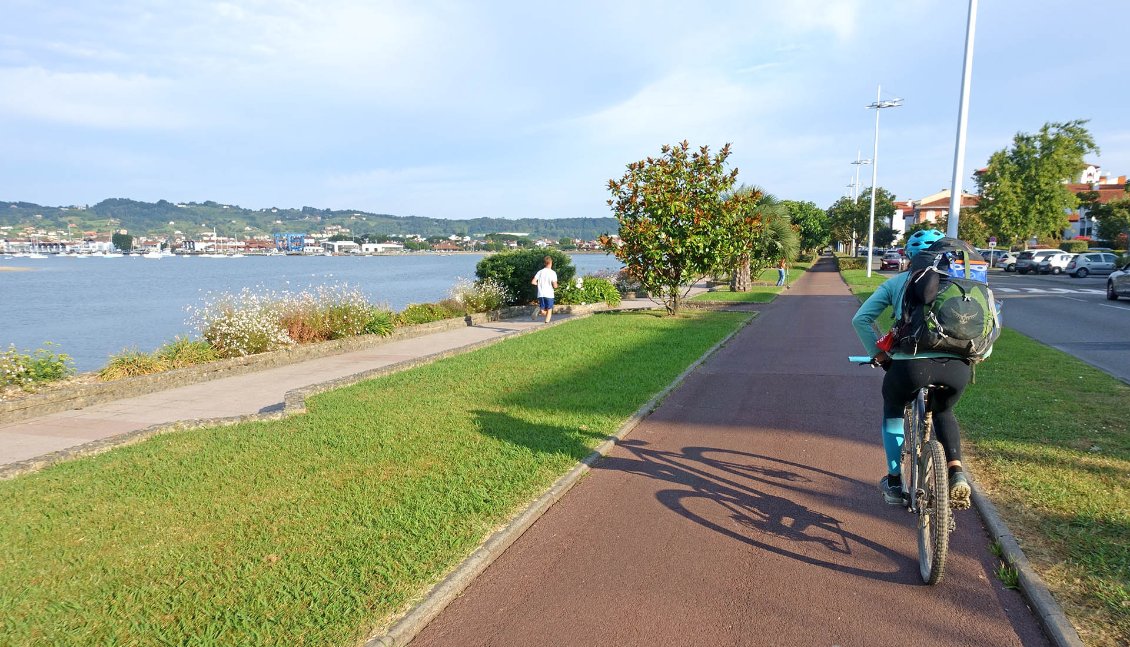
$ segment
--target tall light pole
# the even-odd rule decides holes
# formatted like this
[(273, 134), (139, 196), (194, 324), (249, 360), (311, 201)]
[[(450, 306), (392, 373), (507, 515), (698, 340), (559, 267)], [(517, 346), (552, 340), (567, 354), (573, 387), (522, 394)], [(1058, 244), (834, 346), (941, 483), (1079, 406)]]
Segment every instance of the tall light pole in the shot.
[[(860, 159), (860, 151), (857, 150), (857, 159), (850, 163), (855, 166), (855, 175), (853, 185), (852, 200), (854, 206), (858, 201), (858, 191), (860, 166), (872, 164), (870, 159)], [(856, 241), (854, 227), (852, 244), (853, 244), (852, 254), (856, 254)]]
[(960, 97), (958, 126), (956, 140), (950, 205), (946, 236), (957, 238), (962, 190), (961, 186), (965, 151), (969, 96), (970, 90), (977, 7), (978, 0), (970, 0), (963, 67), (962, 89)]
[(875, 122), (874, 145), (873, 155), (871, 162), (873, 174), (872, 180), (868, 240), (868, 248), (866, 277), (870, 277), (872, 273), (874, 238), (874, 225), (877, 182), (877, 165), (879, 138), (879, 115), (882, 109), (902, 106), (902, 99), (898, 98), (885, 101), (881, 99), (881, 86), (877, 86), (877, 101), (866, 107), (875, 110), (876, 118)]

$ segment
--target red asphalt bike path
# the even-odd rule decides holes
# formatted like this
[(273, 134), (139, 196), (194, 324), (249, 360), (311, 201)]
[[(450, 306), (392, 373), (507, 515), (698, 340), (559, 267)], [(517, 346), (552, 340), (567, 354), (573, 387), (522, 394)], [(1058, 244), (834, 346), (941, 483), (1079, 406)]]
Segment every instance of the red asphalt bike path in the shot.
[(885, 469), (879, 427), (881, 371), (850, 365), (846, 356), (862, 352), (849, 321), (859, 303), (825, 258), (695, 372), (576, 486), (543, 516), (413, 641), (411, 646), (548, 645), (1048, 645), (1023, 596), (1000, 585), (984, 528), (975, 510), (958, 513), (945, 579), (933, 588), (920, 583), (912, 516), (902, 508), (884, 504), (876, 484)]

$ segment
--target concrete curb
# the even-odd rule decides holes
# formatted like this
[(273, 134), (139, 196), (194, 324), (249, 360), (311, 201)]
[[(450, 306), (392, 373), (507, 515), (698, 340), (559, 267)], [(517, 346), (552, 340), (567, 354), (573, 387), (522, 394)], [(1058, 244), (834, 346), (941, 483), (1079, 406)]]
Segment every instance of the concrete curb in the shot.
[(0, 481), (35, 472), (59, 463), (83, 457), (92, 456), (117, 448), (135, 444), (151, 437), (165, 433), (248, 422), (280, 419), (305, 412), (305, 399), (315, 394), (354, 384), (366, 380), (406, 370), (490, 346), (505, 340), (520, 337), (552, 327), (585, 318), (596, 312), (608, 310), (604, 305), (567, 306), (572, 317), (529, 329), (400, 362), (375, 369), (371, 369), (332, 380), (285, 392), (283, 410), (266, 413), (258, 413), (227, 417), (184, 420), (157, 424), (141, 429), (77, 445), (69, 448), (0, 466)]
[(974, 480), (971, 484), (973, 502), (986, 526), (992, 539), (999, 543), (1003, 560), (1017, 571), (1020, 590), (1032, 606), (1045, 633), (1056, 647), (1084, 647), (1084, 643), (1070, 621), (1041, 578), (1032, 567), (1017, 541), (999, 515), (995, 506)]
[(383, 633), (371, 637), (364, 642), (364, 647), (404, 647), (469, 586), (495, 560), (591, 470), (592, 466), (605, 456), (642, 421), (675, 389), (692, 373), (756, 319), (755, 312), (745, 322), (708, 350), (663, 389), (628, 418), (615, 433), (598, 446), (568, 473), (561, 477), (543, 494), (531, 503), (501, 529), (494, 532), (443, 579), (431, 588), (421, 601), (408, 610)]

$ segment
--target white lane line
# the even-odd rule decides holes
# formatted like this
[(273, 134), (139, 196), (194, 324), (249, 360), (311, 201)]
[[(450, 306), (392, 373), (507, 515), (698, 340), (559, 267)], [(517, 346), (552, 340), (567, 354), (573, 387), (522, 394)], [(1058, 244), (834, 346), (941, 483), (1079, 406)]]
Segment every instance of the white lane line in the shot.
[(1117, 305), (1099, 303), (1098, 305), (1111, 308), (1123, 310), (1130, 310), (1130, 307), (1119, 306)]

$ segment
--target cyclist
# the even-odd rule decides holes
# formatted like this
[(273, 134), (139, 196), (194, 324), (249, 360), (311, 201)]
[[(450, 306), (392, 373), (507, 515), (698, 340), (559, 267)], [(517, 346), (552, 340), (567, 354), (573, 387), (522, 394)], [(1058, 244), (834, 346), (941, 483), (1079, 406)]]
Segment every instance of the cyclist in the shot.
[[(900, 454), (904, 438), (903, 419), (904, 407), (919, 389), (930, 384), (947, 387), (935, 390), (929, 403), (936, 435), (946, 452), (950, 486), (950, 501), (953, 508), (969, 508), (971, 489), (962, 469), (959, 427), (953, 409), (971, 379), (972, 369), (967, 359), (954, 355), (927, 352), (910, 355), (897, 352), (889, 354), (878, 348), (873, 323), (888, 306), (892, 306), (897, 317), (902, 307), (902, 299), (910, 272), (904, 271), (885, 281), (861, 306), (851, 321), (869, 356), (886, 371), (882, 388), (883, 402), (882, 438), (887, 461), (887, 475), (880, 480), (880, 488), (888, 504), (899, 505), (903, 504)], [(904, 248), (908, 260), (945, 236), (941, 231), (931, 229), (916, 232), (910, 236)]]

